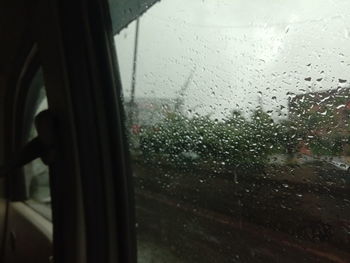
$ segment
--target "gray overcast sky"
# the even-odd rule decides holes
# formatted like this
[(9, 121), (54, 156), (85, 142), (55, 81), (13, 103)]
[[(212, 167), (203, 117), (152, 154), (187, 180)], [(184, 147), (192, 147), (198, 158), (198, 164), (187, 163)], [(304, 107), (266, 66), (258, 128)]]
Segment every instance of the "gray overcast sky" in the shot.
[[(301, 94), (311, 91), (334, 89), (339, 85), (338, 79), (350, 79), (350, 0), (345, 0), (161, 0), (145, 13), (140, 20), (139, 47), (136, 86), (136, 97), (155, 97), (174, 98), (192, 71), (194, 76), (186, 93), (185, 108), (193, 108), (200, 114), (212, 113), (216, 117), (224, 117), (230, 110), (238, 109), (248, 113), (262, 101), (264, 109), (276, 111), (272, 116), (277, 116), (278, 109), (282, 106), (286, 107), (289, 93)], [(129, 97), (130, 93), (135, 27), (135, 21), (119, 33), (115, 38), (125, 98)], [(310, 76), (312, 81), (305, 81)]]

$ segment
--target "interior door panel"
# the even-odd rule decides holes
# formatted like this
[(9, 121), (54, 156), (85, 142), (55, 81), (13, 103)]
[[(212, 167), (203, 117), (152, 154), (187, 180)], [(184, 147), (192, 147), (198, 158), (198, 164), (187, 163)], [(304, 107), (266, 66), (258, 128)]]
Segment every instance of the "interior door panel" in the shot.
[(53, 262), (52, 245), (52, 225), (49, 221), (23, 202), (11, 202), (9, 209), (8, 230), (7, 230), (5, 262), (11, 263), (24, 262), (29, 262), (28, 259), (32, 262), (44, 263)]

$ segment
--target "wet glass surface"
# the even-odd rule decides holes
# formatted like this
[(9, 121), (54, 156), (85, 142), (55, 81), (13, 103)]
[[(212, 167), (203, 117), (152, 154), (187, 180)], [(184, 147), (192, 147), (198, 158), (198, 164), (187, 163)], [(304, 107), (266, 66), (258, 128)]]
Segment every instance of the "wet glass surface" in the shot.
[(138, 249), (138, 262), (350, 262), (350, 157), (349, 136), (350, 90), (349, 79), (350, 59), (349, 16), (350, 2), (341, 0), (327, 1), (268, 1), (162, 0), (154, 5), (115, 36), (115, 40), (122, 83), (128, 137), (135, 183)]

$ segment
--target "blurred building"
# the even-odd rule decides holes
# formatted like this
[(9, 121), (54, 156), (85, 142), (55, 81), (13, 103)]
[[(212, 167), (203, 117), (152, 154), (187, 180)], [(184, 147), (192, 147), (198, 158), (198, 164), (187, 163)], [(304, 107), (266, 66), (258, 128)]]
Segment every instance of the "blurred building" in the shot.
[(303, 149), (316, 138), (323, 140), (333, 141), (338, 140), (343, 145), (342, 147), (346, 152), (345, 148), (348, 147), (348, 138), (350, 134), (349, 124), (350, 106), (350, 87), (338, 87), (338, 88), (325, 91), (300, 94), (289, 99), (289, 119), (292, 125), (299, 137), (301, 148)]
[[(315, 121), (314, 126), (319, 134), (326, 132), (328, 133), (331, 130), (343, 133), (348, 133), (350, 106), (350, 88), (346, 87), (347, 88), (340, 88), (319, 92), (315, 92), (297, 95), (290, 99), (289, 104), (289, 119), (295, 121), (302, 120), (311, 124), (310, 122)], [(316, 121), (324, 121), (321, 123), (316, 123)]]

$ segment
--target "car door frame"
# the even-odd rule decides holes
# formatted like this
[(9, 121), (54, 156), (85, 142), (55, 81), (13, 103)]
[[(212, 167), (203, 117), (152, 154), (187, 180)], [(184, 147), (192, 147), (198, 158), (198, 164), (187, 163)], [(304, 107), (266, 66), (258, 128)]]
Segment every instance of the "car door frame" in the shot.
[(123, 109), (121, 101), (121, 83), (119, 78), (110, 18), (107, 1), (85, 0), (70, 1), (66, 0), (40, 0), (39, 5), (36, 37), (46, 85), (50, 110), (57, 124), (57, 157), (50, 167), (50, 176), (52, 184), (53, 227), (54, 237), (54, 258), (59, 262), (136, 262), (136, 244), (133, 190), (125, 132), (123, 126)]

